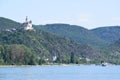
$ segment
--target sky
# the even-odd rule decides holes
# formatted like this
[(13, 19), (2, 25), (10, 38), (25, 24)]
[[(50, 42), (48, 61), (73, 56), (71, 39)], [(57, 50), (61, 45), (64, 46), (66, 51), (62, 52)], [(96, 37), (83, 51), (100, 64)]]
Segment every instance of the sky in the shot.
[(97, 27), (110, 26), (116, 26), (120, 25), (120, 0), (0, 0), (0, 17), (3, 17), (11, 19), (21, 23), (25, 21), (25, 17), (28, 16), (29, 19), (32, 20), (33, 24), (40, 25), (56, 23), (65, 23), (73, 25), (77, 25), (82, 26), (88, 29), (92, 29)]

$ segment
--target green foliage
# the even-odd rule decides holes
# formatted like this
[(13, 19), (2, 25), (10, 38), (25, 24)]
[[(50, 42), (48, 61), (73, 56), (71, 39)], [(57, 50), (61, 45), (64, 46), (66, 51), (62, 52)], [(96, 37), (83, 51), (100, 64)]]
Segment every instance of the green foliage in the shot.
[(70, 58), (67, 56), (65, 56), (62, 62), (68, 64), (70, 63)]
[(75, 56), (73, 52), (72, 51), (70, 58), (70, 63), (75, 63)]
[(14, 45), (6, 45), (2, 46), (1, 44), (0, 49), (0, 53), (1, 51), (0, 56), (0, 64), (19, 64), (19, 65), (23, 64), (27, 64), (31, 63), (32, 65), (32, 63), (31, 59), (35, 59), (34, 57), (30, 57), (35, 55), (31, 53), (33, 51), (27, 51), (30, 50), (30, 49), (23, 45), (19, 45), (15, 44), (16, 45), (12, 44)]
[(76, 53), (71, 52), (70, 59), (70, 63), (74, 63), (78, 64), (79, 62), (78, 57), (74, 54)]
[(97, 36), (102, 39), (106, 41), (110, 44), (115, 42), (116, 41), (120, 38), (120, 36), (117, 35), (120, 35), (120, 26), (110, 26), (106, 27), (103, 27), (90, 30)]
[(6, 18), (0, 17), (0, 31), (3, 30), (1, 31), (8, 29), (16, 28), (20, 27), (20, 23), (14, 21)]
[[(80, 44), (75, 43), (75, 42), (70, 40), (63, 37), (56, 36), (56, 35), (45, 32), (40, 30), (32, 31), (14, 30), (16, 31), (1, 31), (0, 33), (0, 37), (1, 53), (5, 53), (0, 55), (3, 55), (3, 58), (1, 58), (1, 65), (2, 63), (2, 59), (3, 59), (5, 64), (26, 64), (30, 65), (41, 64), (45, 63), (45, 59), (48, 58), (50, 63), (51, 61), (52, 63), (52, 58), (55, 54), (57, 57), (56, 63), (69, 63), (70, 61), (69, 62), (70, 53), (73, 52), (74, 52), (75, 56), (82, 56), (82, 55), (84, 52), (86, 56), (90, 58), (97, 58), (97, 56), (92, 54), (96, 52), (97, 51), (92, 48), (86, 45)], [(63, 56), (68, 56), (67, 58)], [(99, 54), (99, 52), (95, 53), (98, 54)], [(88, 55), (89, 54), (91, 55)]]
[(84, 28), (80, 26), (65, 24), (46, 24), (48, 25), (44, 25), (34, 26), (40, 29), (51, 33), (56, 34), (60, 36), (64, 36), (75, 41), (76, 42), (84, 44), (87, 44), (95, 47), (99, 47), (104, 46), (108, 43), (98, 37), (89, 30)]
[[(117, 35), (120, 35), (120, 27), (118, 26), (114, 26), (106, 27), (98, 28), (90, 30), (88, 30), (82, 27), (73, 25), (65, 24), (49, 24), (47, 25), (42, 25), (36, 26), (36, 27), (48, 32), (59, 35), (60, 36), (64, 36), (75, 41), (83, 44), (87, 44), (91, 46), (97, 48), (95, 49), (100, 50), (101, 54), (99, 54), (100, 56), (95, 62), (94, 60), (90, 63), (100, 63), (101, 60), (104, 60), (110, 63), (119, 64), (120, 56), (120, 55), (117, 55), (120, 53), (119, 49), (120, 51), (120, 41), (116, 41), (120, 38), (120, 36)], [(95, 55), (93, 56), (97, 56), (96, 52), (91, 55), (92, 54), (89, 54), (90, 50), (91, 52), (90, 48), (84, 49), (84, 47), (81, 47), (81, 50), (82, 48), (81, 54), (82, 58), (83, 56), (84, 58), (90, 56), (88, 57)], [(80, 63), (86, 63), (86, 60), (83, 59), (78, 62)], [(82, 51), (84, 51), (85, 50), (89, 52), (87, 53), (87, 54), (83, 52)], [(113, 44), (115, 42), (114, 46), (113, 46), (109, 44)], [(73, 62), (71, 59), (72, 63), (73, 63), (74, 59)]]
[(47, 62), (43, 59), (45, 58), (40, 58), (39, 61), (39, 65), (41, 65)]
[[(43, 64), (47, 62), (65, 63), (69, 64), (70, 63), (87, 63), (85, 64), (94, 63), (98, 63), (102, 60), (104, 60), (110, 63), (119, 64), (120, 64), (120, 40), (118, 40), (120, 37), (118, 36), (120, 33), (120, 27), (116, 26), (117, 27), (107, 27), (90, 30), (86, 29), (82, 27), (73, 25), (65, 24), (55, 24), (41, 25), (35, 26), (37, 25), (32, 26), (36, 28), (36, 31), (28, 31), (20, 30), (21, 24), (12, 20), (5, 18), (0, 17), (0, 64), (7, 64), (20, 65), (25, 64), (30, 65)], [(57, 57), (56, 61), (53, 61), (52, 57), (56, 55)], [(90, 60), (92, 61), (87, 61), (86, 58), (92, 59)], [(113, 44), (111, 45), (108, 48), (108, 44)], [(96, 49), (95, 47), (97, 47), (97, 51)], [(98, 51), (99, 49), (100, 51), (100, 52)]]

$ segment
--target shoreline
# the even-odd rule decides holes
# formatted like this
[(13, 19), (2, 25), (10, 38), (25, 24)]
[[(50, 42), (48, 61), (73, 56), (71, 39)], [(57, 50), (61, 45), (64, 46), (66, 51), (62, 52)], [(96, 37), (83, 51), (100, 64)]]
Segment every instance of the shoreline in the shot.
[[(90, 64), (45, 64), (41, 65), (0, 65), (0, 67), (24, 67), (37, 66), (101, 66), (103, 65)], [(120, 66), (120, 65), (116, 65), (113, 64), (109, 65), (106, 66)]]
[(0, 67), (10, 67), (23, 66), (80, 66), (85, 65), (83, 66), (88, 65), (86, 66), (91, 65), (96, 65), (94, 64), (44, 64), (42, 65), (0, 65)]

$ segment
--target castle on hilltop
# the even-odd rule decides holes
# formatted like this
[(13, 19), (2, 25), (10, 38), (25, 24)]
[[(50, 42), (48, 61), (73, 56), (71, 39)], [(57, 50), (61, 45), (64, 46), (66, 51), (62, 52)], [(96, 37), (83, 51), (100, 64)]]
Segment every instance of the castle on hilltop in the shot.
[(33, 30), (32, 23), (31, 19), (30, 21), (28, 21), (28, 17), (26, 16), (25, 22), (23, 23), (22, 28), (25, 30)]

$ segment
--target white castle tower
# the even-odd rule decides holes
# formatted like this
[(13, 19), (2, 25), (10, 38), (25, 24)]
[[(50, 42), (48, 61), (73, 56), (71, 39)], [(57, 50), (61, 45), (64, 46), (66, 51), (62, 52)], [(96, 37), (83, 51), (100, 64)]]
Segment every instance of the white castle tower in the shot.
[(33, 30), (32, 23), (31, 19), (30, 21), (28, 21), (28, 17), (26, 15), (25, 23), (24, 21), (23, 26), (24, 30)]

